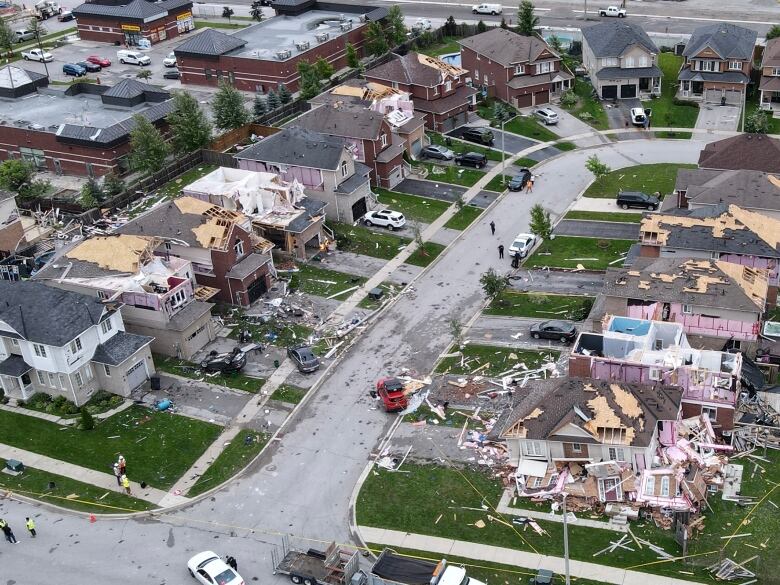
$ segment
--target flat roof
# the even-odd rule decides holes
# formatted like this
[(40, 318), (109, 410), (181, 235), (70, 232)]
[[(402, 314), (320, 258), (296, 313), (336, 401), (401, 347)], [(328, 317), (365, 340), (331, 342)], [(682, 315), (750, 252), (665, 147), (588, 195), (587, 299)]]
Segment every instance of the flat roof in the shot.
[[(297, 56), (308, 49), (299, 50), (295, 43), (308, 43), (310, 49), (322, 43), (316, 39), (319, 33), (328, 33), (328, 41), (344, 35), (351, 30), (341, 30), (342, 23), (351, 22), (353, 29), (362, 26), (360, 14), (316, 9), (295, 16), (279, 15), (236, 32), (232, 35), (246, 41), (246, 45), (230, 52), (231, 56), (253, 57), (266, 60), (283, 60)], [(277, 52), (287, 50), (292, 54), (284, 59), (277, 59)]]

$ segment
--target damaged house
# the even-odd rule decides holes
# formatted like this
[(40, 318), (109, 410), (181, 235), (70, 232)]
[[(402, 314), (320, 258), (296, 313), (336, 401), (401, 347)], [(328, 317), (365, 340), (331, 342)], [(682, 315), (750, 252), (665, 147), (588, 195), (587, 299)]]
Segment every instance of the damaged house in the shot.
[(94, 237), (80, 242), (33, 276), (35, 280), (51, 286), (85, 294), (98, 298), (122, 303), (122, 315), (128, 331), (153, 338), (151, 348), (154, 352), (189, 360), (200, 349), (216, 337), (210, 318), (213, 304), (206, 301), (219, 293), (218, 289), (196, 284), (191, 262), (179, 257), (158, 255), (164, 251), (161, 239), (149, 236), (116, 234)]
[(221, 167), (181, 189), (182, 193), (232, 211), (239, 211), (250, 218), (253, 230), (256, 235), (271, 242), (275, 247), (301, 259), (317, 253), (325, 240), (324, 225), (326, 203), (305, 195), (303, 186), (294, 179), (290, 182), (283, 181), (278, 174)]
[(718, 430), (732, 430), (734, 423), (734, 412), (741, 389), (742, 354), (690, 348), (683, 325), (679, 323), (642, 320), (615, 316), (609, 318), (602, 333), (581, 332), (575, 342), (569, 360), (569, 375), (603, 380), (647, 384), (661, 384), (677, 386), (682, 389), (682, 411), (684, 418), (705, 414)]

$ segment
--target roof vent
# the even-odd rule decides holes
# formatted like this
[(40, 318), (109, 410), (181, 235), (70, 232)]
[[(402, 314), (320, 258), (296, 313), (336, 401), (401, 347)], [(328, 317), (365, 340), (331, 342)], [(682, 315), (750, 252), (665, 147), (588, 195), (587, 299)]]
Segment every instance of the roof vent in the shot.
[(298, 51), (304, 51), (309, 49), (310, 47), (310, 42), (308, 41), (297, 41), (296, 43), (295, 41), (295, 46)]
[(329, 40), (329, 33), (327, 32), (324, 32), (316, 34), (316, 38), (317, 42), (321, 43), (326, 41)]
[(287, 49), (284, 50), (276, 51), (275, 55), (277, 59), (278, 60), (282, 60), (289, 59), (292, 55), (292, 54), (291, 50)]
[(340, 25), (340, 30), (343, 31), (348, 31), (352, 29), (353, 25), (351, 21), (346, 21), (348, 22), (342, 22)]

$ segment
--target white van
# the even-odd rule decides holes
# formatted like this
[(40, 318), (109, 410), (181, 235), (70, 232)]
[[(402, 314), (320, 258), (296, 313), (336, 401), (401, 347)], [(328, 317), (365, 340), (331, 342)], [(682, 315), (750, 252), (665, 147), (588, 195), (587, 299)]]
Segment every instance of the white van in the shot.
[(475, 14), (484, 14), (497, 15), (502, 13), (502, 4), (483, 3), (478, 5), (474, 5), (472, 8), (472, 12)]
[(117, 52), (117, 58), (121, 64), (128, 64), (141, 65), (145, 66), (150, 64), (151, 60), (149, 56), (138, 51), (130, 50), (121, 50)]

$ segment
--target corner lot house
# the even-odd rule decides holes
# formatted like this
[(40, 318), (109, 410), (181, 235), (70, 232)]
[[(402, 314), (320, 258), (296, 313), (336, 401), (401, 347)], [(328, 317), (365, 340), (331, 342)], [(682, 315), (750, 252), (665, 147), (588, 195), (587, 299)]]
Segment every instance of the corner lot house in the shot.
[(657, 64), (658, 48), (643, 29), (638, 25), (621, 20), (605, 22), (582, 29), (583, 39), (583, 63), (599, 96), (603, 99), (631, 99), (660, 94), (662, 73)]
[(63, 396), (81, 406), (99, 388), (125, 397), (146, 381), (155, 370), (150, 349), (152, 338), (126, 332), (120, 310), (121, 302), (100, 300), (96, 297), (47, 286), (41, 283), (28, 281), (18, 282), (0, 281), (0, 383), (8, 397), (25, 400), (37, 392)]

